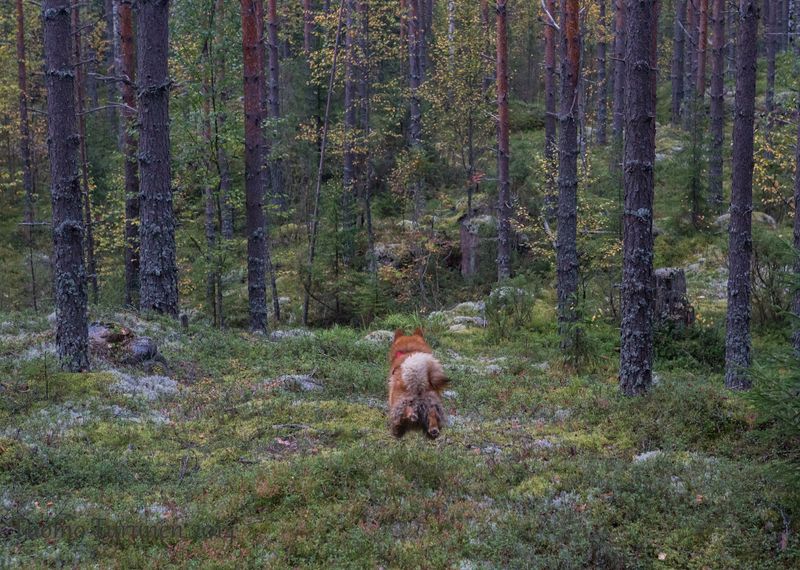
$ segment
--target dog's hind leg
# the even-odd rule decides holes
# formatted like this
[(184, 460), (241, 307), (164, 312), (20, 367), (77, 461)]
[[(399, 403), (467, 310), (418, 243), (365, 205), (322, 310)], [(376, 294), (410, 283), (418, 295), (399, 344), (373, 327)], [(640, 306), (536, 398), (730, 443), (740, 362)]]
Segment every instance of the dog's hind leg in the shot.
[(427, 423), (426, 421), (427, 432), (430, 437), (434, 439), (438, 437), (440, 433), (439, 422), (439, 416), (435, 407), (430, 407), (427, 412)]

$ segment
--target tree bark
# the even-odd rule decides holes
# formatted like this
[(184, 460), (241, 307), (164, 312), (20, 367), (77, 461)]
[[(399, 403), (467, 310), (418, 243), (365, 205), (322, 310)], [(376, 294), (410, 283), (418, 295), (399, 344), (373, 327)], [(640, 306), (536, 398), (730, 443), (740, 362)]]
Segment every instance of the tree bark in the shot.
[[(232, 181), (228, 154), (220, 134), (227, 119), (226, 111), (229, 95), (225, 86), (226, 68), (226, 61), (224, 57), (224, 51), (220, 49), (215, 52), (223, 55), (216, 56), (215, 67), (216, 72), (214, 78), (215, 92), (219, 92), (219, 107), (216, 111), (214, 124), (215, 128), (215, 145), (217, 152), (217, 166), (220, 179), (219, 204), (220, 232), (223, 239), (228, 240), (233, 238), (234, 228), (233, 204), (231, 200)], [(216, 0), (215, 12), (218, 16), (215, 34), (215, 43), (222, 44), (224, 40), (225, 0)]]
[(672, 88), (672, 95), (671, 120), (672, 124), (676, 126), (680, 124), (681, 120), (681, 110), (684, 99), (684, 92), (685, 60), (684, 52), (685, 40), (685, 20), (687, 0), (677, 0), (676, 7), (675, 21), (673, 35), (673, 51), (671, 80)]
[(728, 262), (729, 268), (726, 343), (726, 363), (725, 386), (735, 390), (746, 390), (752, 386), (749, 374), (751, 360), (751, 347), (750, 324), (751, 313), (750, 292), (750, 278), (752, 247), (751, 219), (752, 213), (752, 189), (754, 133), (754, 110), (756, 90), (758, 7), (756, 0), (740, 0), (734, 121), (733, 128), (732, 181), (731, 195)]
[(627, 0), (626, 99), (626, 116), (624, 157), (623, 275), (621, 289), (621, 313), (620, 388), (625, 395), (632, 396), (645, 393), (652, 383), (654, 282), (653, 277), (653, 210), (654, 192), (656, 80), (657, 68), (656, 36), (658, 28), (658, 0)]
[(35, 196), (35, 181), (31, 148), (31, 140), (28, 107), (28, 95), (25, 38), (25, 26), (23, 0), (16, 0), (16, 50), (18, 69), (19, 109), (19, 127), (20, 131), (19, 148), (23, 171), (23, 186), (25, 194), (23, 218), (27, 226), (27, 235), (29, 254), (28, 258), (31, 282), (31, 298), (34, 311), (38, 313), (38, 296), (36, 274), (33, 258), (33, 226), (35, 218), (34, 200)]
[[(408, 0), (408, 11), (407, 30), (409, 57), (409, 73), (410, 101), (409, 144), (412, 152), (421, 152), (421, 99), (418, 92), (421, 85), (422, 77), (421, 47), (422, 33), (420, 25), (419, 0)], [(413, 207), (413, 221), (418, 224), (424, 205), (424, 199), (422, 185), (416, 174), (415, 179), (412, 183)]]
[[(796, 280), (800, 280), (800, 102), (796, 115), (798, 122), (797, 142), (795, 152), (795, 158), (796, 164), (794, 186), (794, 202), (795, 206), (794, 213), (793, 236), (793, 243), (795, 251), (795, 259), (794, 272)], [(793, 310), (795, 317), (795, 327), (793, 337), (793, 342), (795, 353), (800, 357), (800, 288), (795, 291), (793, 302)]]
[(599, 145), (605, 145), (607, 142), (606, 130), (607, 116), (607, 98), (608, 88), (606, 74), (606, 63), (607, 45), (605, 39), (607, 31), (606, 12), (606, 0), (599, 0), (599, 20), (598, 24), (600, 28), (601, 36), (597, 43), (597, 64), (598, 68), (597, 75), (598, 88), (597, 129), (597, 136), (596, 140)]
[(253, 331), (264, 332), (267, 328), (266, 284), (266, 234), (264, 204), (264, 177), (262, 171), (262, 155), (264, 143), (264, 134), (261, 127), (262, 113), (261, 109), (262, 73), (259, 39), (258, 10), (257, 4), (263, 0), (241, 0), (245, 128), (245, 186), (248, 266), (248, 288), (250, 319), (250, 326)]
[(83, 225), (77, 156), (79, 140), (74, 97), (74, 68), (72, 60), (72, 31), (69, 0), (43, 0), (43, 31), (47, 101), (48, 143), (49, 147), (54, 255), (54, 267), (56, 314), (56, 347), (61, 367), (71, 372), (89, 369), (87, 311), (87, 278), (84, 265), (83, 248)]
[(312, 49), (313, 37), (314, 19), (311, 4), (311, 0), (303, 0), (303, 39), (304, 53), (306, 56), (310, 55)]
[(579, 30), (579, 0), (562, 0), (561, 41), (561, 95), (559, 117), (558, 231), (556, 244), (558, 317), (562, 350), (569, 354), (575, 347), (578, 332), (576, 328), (577, 316), (578, 263), (576, 239), (577, 225), (577, 165), (578, 149), (576, 116), (578, 105), (578, 86), (580, 71), (581, 40)]
[(140, 264), (139, 259), (139, 233), (138, 222), (140, 206), (139, 196), (138, 143), (136, 134), (137, 120), (136, 80), (135, 65), (136, 58), (133, 35), (132, 0), (115, 0), (115, 23), (116, 36), (115, 43), (118, 47), (115, 59), (116, 75), (121, 78), (121, 87), (122, 99), (125, 106), (121, 112), (123, 120), (120, 125), (121, 149), (124, 157), (125, 225), (125, 304), (129, 306), (138, 306)]
[[(765, 105), (766, 120), (765, 125), (765, 138), (769, 143), (772, 126), (772, 118), (774, 110), (774, 100), (776, 69), (776, 57), (778, 46), (778, 31), (777, 18), (780, 11), (780, 4), (775, 0), (764, 0), (765, 35), (767, 67), (766, 80)], [(768, 151), (765, 153), (768, 160), (772, 159), (772, 153)]]
[(507, 11), (506, 0), (496, 0), (496, 65), (498, 121), (497, 132), (498, 158), (498, 209), (497, 214), (498, 222), (497, 272), (499, 281), (507, 279), (511, 276), (511, 229), (510, 225), (511, 209), (510, 183), (509, 172), (509, 118), (508, 95), (508, 52)]
[(556, 59), (555, 55), (556, 45), (556, 35), (555, 22), (548, 21), (550, 17), (555, 18), (555, 0), (546, 0), (547, 11), (544, 31), (545, 43), (545, 58), (544, 62), (545, 74), (545, 156), (549, 158), (553, 156), (557, 147), (556, 137), (557, 133), (556, 123), (557, 119), (556, 110), (556, 86), (555, 73)]
[(725, 118), (724, 97), (725, 41), (725, 7), (724, 0), (713, 0), (713, 13), (712, 66), (710, 92), (710, 108), (711, 122), (710, 126), (711, 140), (709, 159), (709, 201), (713, 212), (720, 213), (723, 200), (723, 153)]
[(140, 197), (140, 308), (144, 311), (150, 310), (172, 316), (178, 316), (178, 303), (175, 228), (172, 200), (169, 123), (169, 91), (171, 82), (168, 75), (169, 25), (169, 0), (140, 0), (137, 4), (138, 105), (140, 130), (139, 151)]
[(79, 151), (81, 166), (81, 176), (85, 234), (85, 250), (88, 273), (88, 278), (92, 294), (92, 299), (96, 303), (98, 299), (98, 289), (96, 263), (94, 249), (93, 224), (86, 143), (85, 114), (85, 80), (84, 65), (82, 55), (82, 38), (79, 5), (74, 5), (71, 12), (72, 25), (74, 32), (75, 89), (76, 109), (78, 119)]
[(206, 151), (204, 158), (205, 178), (203, 185), (204, 211), (204, 226), (206, 242), (206, 300), (214, 326), (222, 328), (222, 316), (221, 297), (219, 270), (217, 259), (217, 202), (211, 180), (213, 179), (212, 166), (214, 142), (212, 136), (212, 102), (214, 97), (213, 76), (214, 63), (212, 53), (213, 32), (215, 23), (216, 11), (216, 3), (212, 3), (209, 19), (209, 29), (204, 40), (202, 53), (203, 69), (202, 84), (201, 89), (203, 98), (202, 113), (202, 137)]
[(706, 54), (708, 26), (708, 0), (697, 0), (699, 4), (698, 38), (697, 59), (696, 93), (696, 97), (699, 103), (700, 108), (705, 95), (706, 73)]
[(625, 0), (616, 0), (615, 17), (614, 66), (613, 111), (612, 131), (618, 145), (621, 146), (625, 119), (624, 108), (626, 66), (625, 62), (626, 42), (626, 11)]
[(355, 205), (355, 156), (356, 104), (356, 54), (357, 46), (355, 18), (356, 0), (345, 0), (345, 35), (344, 122), (343, 163), (342, 195), (341, 202), (342, 238), (342, 262), (347, 266), (351, 265), (355, 252), (355, 233), (356, 225), (354, 203)]
[(281, 116), (280, 107), (280, 80), (278, 28), (279, 24), (277, 12), (277, 0), (268, 0), (267, 25), (268, 60), (269, 72), (268, 76), (267, 109), (271, 131), (268, 158), (268, 172), (270, 177), (272, 201), (280, 211), (284, 212), (288, 208), (287, 197), (285, 193), (285, 188), (282, 163), (279, 158), (269, 156), (278, 140), (278, 127)]

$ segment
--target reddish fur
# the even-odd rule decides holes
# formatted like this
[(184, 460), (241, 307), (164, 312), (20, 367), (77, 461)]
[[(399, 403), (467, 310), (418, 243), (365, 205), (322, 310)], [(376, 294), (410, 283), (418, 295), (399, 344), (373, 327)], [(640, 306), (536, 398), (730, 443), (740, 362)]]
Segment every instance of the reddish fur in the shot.
[(444, 415), (441, 394), (448, 381), (437, 361), (428, 367), (428, 387), (421, 393), (411, 393), (403, 380), (401, 364), (414, 353), (432, 354), (431, 347), (424, 341), (422, 329), (417, 328), (412, 335), (405, 335), (403, 331), (398, 329), (395, 333), (394, 341), (389, 351), (390, 371), (388, 382), (389, 394), (389, 414), (392, 433), (400, 438), (407, 429), (417, 427), (424, 429), (431, 438), (438, 437), (441, 427), (444, 422)]

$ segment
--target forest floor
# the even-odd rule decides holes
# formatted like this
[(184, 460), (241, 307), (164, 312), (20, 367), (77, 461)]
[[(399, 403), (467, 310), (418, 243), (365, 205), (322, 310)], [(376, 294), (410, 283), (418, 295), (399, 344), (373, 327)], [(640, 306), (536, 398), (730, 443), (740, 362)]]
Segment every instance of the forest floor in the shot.
[[(93, 318), (116, 321), (158, 341), (170, 367), (146, 372), (96, 360), (92, 374), (55, 373), (54, 335), (46, 318), (23, 313), (0, 316), (0, 566), (200, 567), (317, 568), (797, 568), (800, 548), (786, 510), (774, 497), (768, 469), (775, 452), (761, 441), (748, 400), (724, 390), (718, 368), (704, 364), (702, 345), (657, 362), (657, 384), (647, 397), (632, 400), (620, 396), (616, 384), (615, 328), (598, 326), (592, 334), (597, 358), (580, 373), (570, 373), (560, 363), (551, 299), (536, 299), (527, 331), (510, 339), (498, 339), (482, 326), (453, 333), (441, 319), (425, 320), (428, 338), (453, 379), (445, 398), (450, 423), (435, 442), (413, 433), (398, 441), (387, 430), (385, 402), (387, 333), (342, 328), (262, 336), (192, 324), (185, 331), (169, 320), (142, 320), (129, 313), (95, 314)], [(421, 317), (393, 316), (374, 324), (373, 330), (415, 325)], [(774, 339), (756, 339), (762, 353)]]

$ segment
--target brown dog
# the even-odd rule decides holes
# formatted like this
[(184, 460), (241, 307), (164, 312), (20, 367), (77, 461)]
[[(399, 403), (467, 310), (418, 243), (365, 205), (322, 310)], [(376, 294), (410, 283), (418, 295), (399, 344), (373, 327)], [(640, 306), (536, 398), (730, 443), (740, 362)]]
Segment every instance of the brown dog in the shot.
[(417, 328), (412, 335), (407, 336), (399, 328), (395, 333), (394, 340), (389, 353), (389, 360), (391, 364), (388, 383), (389, 393), (389, 417), (392, 434), (400, 438), (408, 428), (420, 427), (432, 438), (437, 438), (445, 420), (441, 394), (448, 382), (441, 364), (433, 355), (430, 347), (424, 340), (422, 330)]

